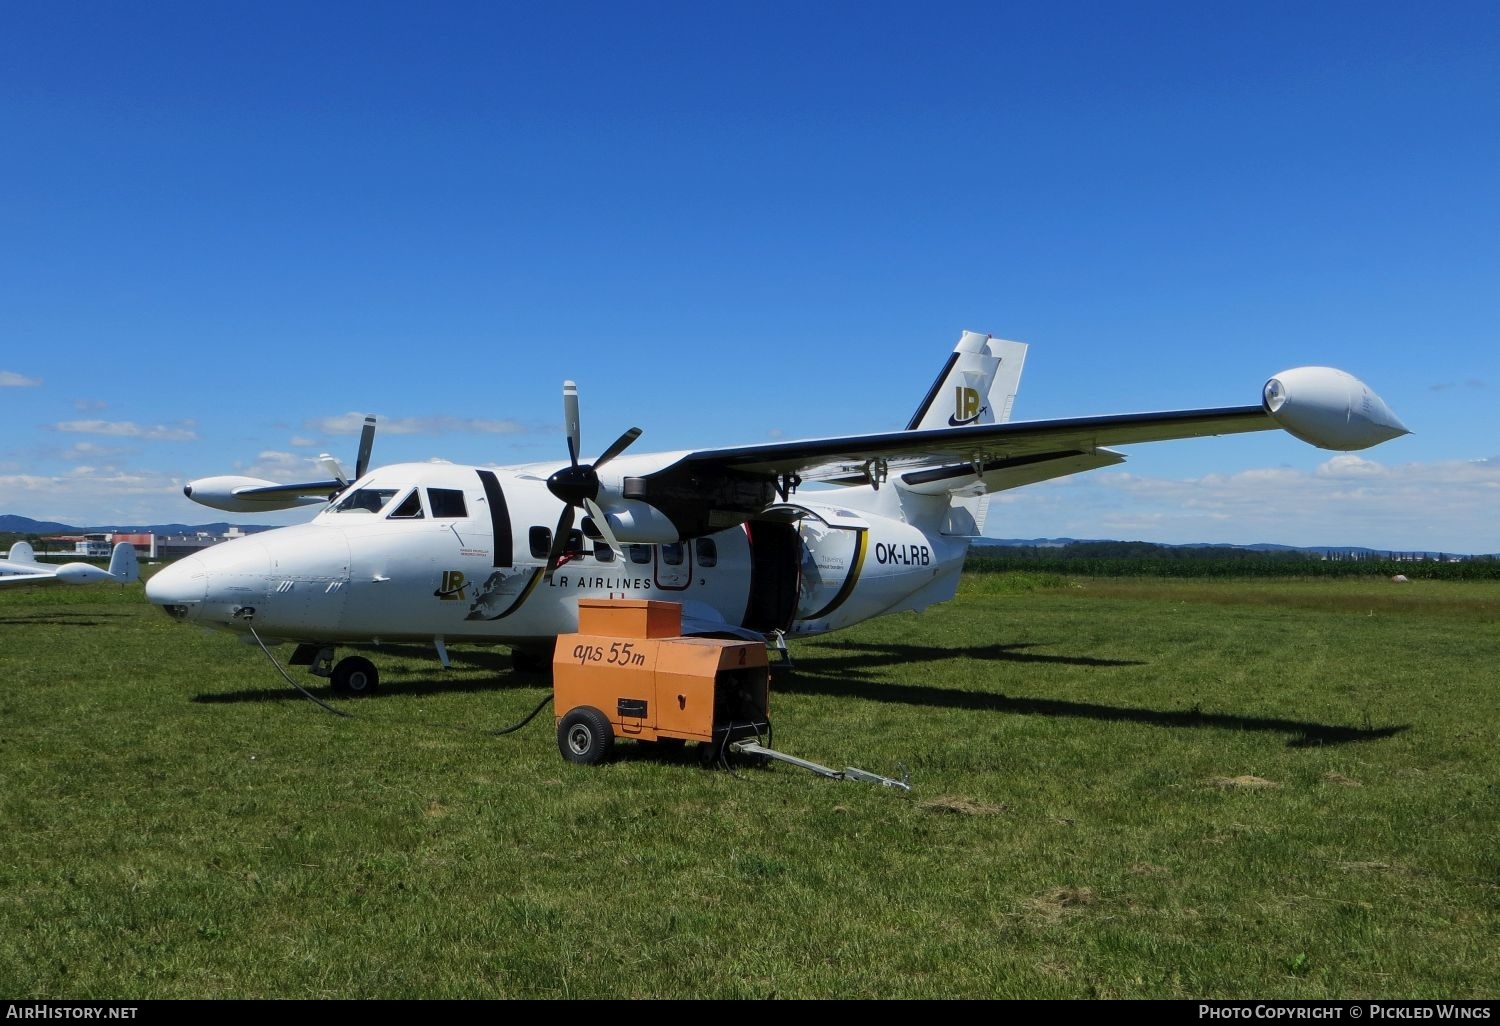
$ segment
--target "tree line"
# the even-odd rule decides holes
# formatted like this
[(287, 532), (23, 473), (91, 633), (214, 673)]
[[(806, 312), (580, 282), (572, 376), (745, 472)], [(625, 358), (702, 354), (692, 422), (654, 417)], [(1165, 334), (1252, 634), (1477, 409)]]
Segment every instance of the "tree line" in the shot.
[(1350, 550), (1264, 550), (1219, 546), (1168, 546), (1136, 541), (1079, 541), (1056, 546), (974, 546), (970, 551), (964, 570), (971, 572), (1037, 571), (1103, 577), (1157, 576), (1162, 577), (1340, 577), (1404, 575), (1410, 579), (1459, 580), (1500, 579), (1500, 559), (1493, 555), (1474, 556), (1434, 553)]

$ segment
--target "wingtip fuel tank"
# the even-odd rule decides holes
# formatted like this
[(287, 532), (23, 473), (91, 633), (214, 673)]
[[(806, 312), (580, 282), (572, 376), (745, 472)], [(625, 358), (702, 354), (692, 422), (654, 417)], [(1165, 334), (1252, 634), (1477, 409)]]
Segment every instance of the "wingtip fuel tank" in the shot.
[(1289, 369), (1271, 377), (1263, 388), (1262, 399), (1265, 410), (1288, 433), (1319, 448), (1341, 451), (1362, 450), (1409, 433), (1408, 429), (1381, 398), (1363, 382), (1344, 371), (1329, 367), (1310, 366)]

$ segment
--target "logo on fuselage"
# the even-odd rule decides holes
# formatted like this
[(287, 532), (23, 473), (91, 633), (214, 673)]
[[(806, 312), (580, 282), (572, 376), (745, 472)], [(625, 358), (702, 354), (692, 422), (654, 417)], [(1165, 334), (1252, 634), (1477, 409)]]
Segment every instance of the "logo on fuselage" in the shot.
[(973, 388), (961, 385), (955, 387), (955, 413), (950, 417), (948, 422), (950, 426), (962, 426), (975, 423), (981, 414), (985, 412), (986, 407), (981, 405), (979, 392)]

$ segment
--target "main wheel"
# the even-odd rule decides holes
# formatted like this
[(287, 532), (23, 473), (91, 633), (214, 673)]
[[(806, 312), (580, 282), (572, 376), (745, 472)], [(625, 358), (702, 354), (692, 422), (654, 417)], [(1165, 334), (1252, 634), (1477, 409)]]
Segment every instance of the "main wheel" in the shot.
[(351, 656), (338, 661), (331, 674), (331, 685), (334, 692), (351, 697), (366, 697), (375, 693), (379, 683), (379, 675), (374, 663), (363, 657)]
[(596, 708), (584, 706), (573, 709), (564, 715), (558, 726), (558, 745), (562, 756), (570, 762), (593, 765), (604, 762), (610, 756), (614, 743), (613, 730), (605, 714)]
[(512, 648), (511, 653), (511, 664), (514, 671), (518, 673), (529, 674), (543, 674), (550, 675), (552, 671), (552, 651), (540, 649)]

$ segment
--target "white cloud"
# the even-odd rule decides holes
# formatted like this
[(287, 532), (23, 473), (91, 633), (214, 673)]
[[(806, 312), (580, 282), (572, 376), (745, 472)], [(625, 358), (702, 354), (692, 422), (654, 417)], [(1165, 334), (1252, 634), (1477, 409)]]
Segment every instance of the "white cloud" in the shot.
[[(391, 419), (377, 418), (377, 434), (386, 433), (396, 435), (488, 434), (523, 434), (531, 430), (516, 421), (442, 416)], [(363, 427), (365, 414), (351, 412), (339, 416), (306, 421), (303, 426), (326, 434), (339, 435), (358, 435)]]
[(313, 457), (286, 452), (267, 450), (259, 453), (252, 464), (236, 471), (245, 475), (281, 481), (314, 477), (321, 480), (327, 476), (317, 464)]
[(1213, 474), (1194, 479), (1147, 478), (1117, 471), (1101, 471), (995, 495), (985, 533), (993, 537), (1050, 537), (1113, 538), (1171, 543), (1216, 542), (1233, 544), (1274, 543), (1311, 546), (1353, 545), (1395, 550), (1436, 550), (1467, 553), (1500, 552), (1500, 519), (1492, 514), (1500, 491), (1500, 460), (1451, 461), (1390, 466), (1359, 456), (1343, 454), (1332, 457), (1310, 472), (1288, 468), (1259, 468), (1232, 474)]
[(1387, 467), (1375, 461), (1349, 453), (1334, 456), (1316, 468), (1316, 473), (1319, 477), (1332, 478), (1366, 477), (1383, 477), (1391, 473)]
[(195, 421), (184, 421), (178, 426), (159, 425), (147, 426), (124, 421), (80, 420), (59, 423), (53, 426), (53, 430), (64, 432), (102, 435), (112, 437), (127, 437), (151, 440), (197, 440)]
[(7, 371), (0, 371), (0, 387), (36, 387), (41, 385), (41, 380), (27, 377), (18, 373)]
[(79, 467), (66, 476), (14, 475), (0, 477), (0, 492), (6, 496), (7, 512), (45, 521), (55, 521), (80, 526), (181, 521), (187, 519), (181, 505), (192, 506), (182, 497), (180, 484), (160, 474), (101, 471), (97, 468)]

